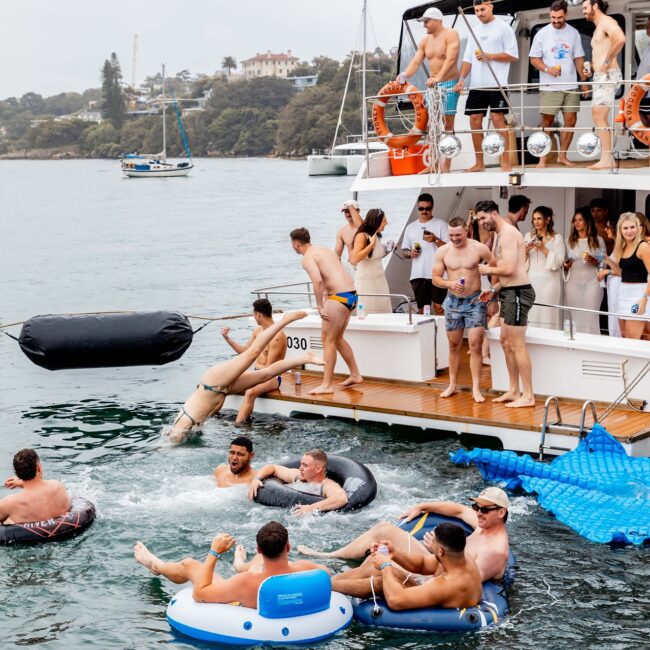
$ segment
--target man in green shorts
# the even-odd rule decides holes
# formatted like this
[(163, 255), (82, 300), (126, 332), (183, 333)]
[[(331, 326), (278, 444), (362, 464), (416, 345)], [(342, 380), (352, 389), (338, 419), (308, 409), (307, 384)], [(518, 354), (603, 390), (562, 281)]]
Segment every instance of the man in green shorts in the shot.
[[(580, 95), (577, 83), (577, 75), (584, 81), (584, 52), (579, 32), (566, 22), (567, 6), (566, 0), (553, 0), (550, 9), (551, 22), (536, 33), (530, 49), (530, 63), (540, 72), (540, 101), (541, 127), (551, 128), (558, 113), (562, 111), (564, 127), (570, 129), (575, 127), (580, 104)], [(560, 140), (560, 149), (558, 153), (558, 163), (570, 167), (575, 166), (567, 159), (567, 153), (573, 137), (573, 130), (561, 131)], [(540, 159), (538, 167), (546, 167), (546, 156)], [(589, 87), (583, 86), (583, 91), (587, 91)]]

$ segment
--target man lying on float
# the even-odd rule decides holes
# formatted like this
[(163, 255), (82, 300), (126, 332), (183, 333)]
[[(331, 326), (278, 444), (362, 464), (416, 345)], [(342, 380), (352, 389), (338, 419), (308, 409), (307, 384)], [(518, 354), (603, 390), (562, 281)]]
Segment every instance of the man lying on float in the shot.
[(348, 497), (344, 489), (333, 480), (326, 477), (328, 459), (326, 453), (318, 448), (305, 453), (301, 459), (299, 468), (289, 468), (279, 465), (269, 464), (262, 467), (257, 473), (256, 478), (251, 481), (248, 496), (251, 500), (255, 498), (259, 489), (263, 484), (264, 479), (274, 477), (286, 483), (288, 488), (306, 494), (322, 497), (322, 500), (310, 505), (297, 505), (292, 509), (292, 514), (300, 516), (317, 511), (323, 512), (343, 508), (348, 502)]

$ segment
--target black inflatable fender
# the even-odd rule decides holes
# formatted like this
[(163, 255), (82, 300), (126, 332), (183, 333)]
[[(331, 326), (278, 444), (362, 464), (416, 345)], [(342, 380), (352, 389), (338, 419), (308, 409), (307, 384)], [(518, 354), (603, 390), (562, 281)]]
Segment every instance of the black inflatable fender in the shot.
[(42, 315), (33, 317), (23, 324), (19, 337), (19, 344), (23, 352), (33, 363), (49, 370), (147, 365), (162, 365), (180, 358), (193, 341), (193, 331), (187, 317), (177, 312), (159, 311), (80, 315)]
[(28, 522), (20, 524), (0, 525), (0, 545), (21, 544), (31, 544), (60, 541), (74, 537), (80, 534), (91, 525), (95, 518), (96, 514), (95, 506), (85, 498), (79, 497), (72, 497), (70, 510), (64, 515), (37, 522)]
[[(348, 495), (348, 504), (337, 511), (346, 512), (362, 508), (374, 500), (377, 492), (377, 484), (373, 475), (365, 465), (348, 458), (328, 453), (328, 462), (327, 477), (341, 485)], [(276, 478), (272, 478), (263, 480), (263, 484), (254, 500), (263, 505), (289, 508), (299, 505), (310, 505), (321, 501), (322, 497), (302, 493), (292, 489)], [(287, 462), (282, 465), (291, 468), (298, 468), (300, 464), (300, 459)]]

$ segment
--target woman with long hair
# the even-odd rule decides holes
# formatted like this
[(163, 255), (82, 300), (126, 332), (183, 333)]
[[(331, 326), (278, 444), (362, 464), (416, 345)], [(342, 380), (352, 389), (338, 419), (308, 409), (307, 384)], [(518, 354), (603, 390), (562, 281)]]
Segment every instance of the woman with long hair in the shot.
[[(605, 257), (602, 267), (598, 274), (598, 279), (606, 284), (608, 303), (608, 331), (610, 336), (618, 337), (622, 336), (619, 319), (616, 313), (620, 289), (621, 280), (620, 271), (615, 263), (617, 260), (613, 252), (610, 256)], [(616, 233), (616, 222), (608, 220), (606, 226), (606, 235), (608, 240), (615, 241)]]
[[(576, 210), (572, 219), (570, 233), (567, 239), (567, 258), (564, 263), (565, 297), (565, 306), (595, 310), (599, 310), (603, 296), (603, 289), (600, 285), (598, 278), (598, 265), (606, 257), (606, 248), (604, 239), (597, 235), (596, 227), (587, 206)], [(600, 334), (599, 314), (579, 311), (570, 312), (577, 331), (585, 333)]]
[(360, 302), (365, 313), (392, 313), (392, 300), (388, 297), (382, 297), (372, 296), (367, 294), (389, 294), (389, 289), (382, 265), (382, 259), (386, 253), (381, 241), (382, 233), (388, 223), (384, 212), (380, 209), (371, 209), (367, 213), (362, 225), (358, 228), (353, 241), (353, 250), (350, 256), (350, 262), (357, 267), (355, 283)]
[(621, 215), (617, 223), (616, 240), (612, 256), (616, 261), (612, 262), (621, 275), (621, 284), (617, 308), (621, 325), (622, 334), (625, 338), (640, 339), (644, 332), (646, 321), (626, 318), (633, 315), (643, 316), (649, 314), (648, 303), (650, 296), (650, 244), (645, 239), (644, 229), (636, 215), (630, 211)]
[[(561, 270), (565, 259), (565, 244), (563, 238), (554, 231), (553, 210), (546, 206), (538, 206), (533, 210), (531, 231), (525, 235), (524, 240), (527, 257), (528, 275), (536, 295), (536, 302), (556, 305), (560, 304), (562, 284)], [(549, 307), (533, 306), (528, 317), (528, 324), (534, 326), (560, 330), (560, 310)]]

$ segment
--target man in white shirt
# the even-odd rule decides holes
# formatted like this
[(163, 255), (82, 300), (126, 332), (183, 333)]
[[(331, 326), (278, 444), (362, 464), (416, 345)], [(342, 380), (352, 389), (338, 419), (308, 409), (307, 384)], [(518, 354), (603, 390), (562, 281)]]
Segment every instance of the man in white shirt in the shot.
[[(499, 89), (499, 84), (503, 87), (507, 86), (510, 64), (518, 60), (518, 48), (515, 33), (509, 25), (494, 16), (492, 0), (473, 0), (475, 14), (480, 22), (474, 29), (477, 41), (470, 36), (467, 43), (460, 74), (460, 79), (455, 89), (460, 92), (465, 88), (465, 79), (471, 74), (465, 112), (469, 117), (476, 160), (474, 166), (465, 171), (476, 172), (484, 170), (484, 158), (481, 146), (483, 139), (483, 120), (489, 108), (493, 126), (502, 132), (505, 128), (505, 114), (510, 110), (504, 95), (508, 93)], [(510, 152), (506, 151), (501, 157), (501, 171), (511, 171)]]
[(412, 260), (410, 281), (417, 304), (418, 312), (422, 314), (426, 305), (431, 309), (432, 302), (435, 313), (443, 314), (442, 305), (447, 293), (446, 289), (435, 287), (432, 282), (432, 270), (437, 249), (448, 242), (448, 224), (444, 220), (433, 217), (434, 200), (430, 193), (423, 193), (418, 198), (418, 205), (419, 219), (408, 225), (405, 230), (402, 242), (402, 254), (407, 258)]
[[(551, 128), (558, 113), (562, 111), (564, 127), (570, 129), (575, 127), (580, 106), (580, 96), (578, 92), (577, 75), (584, 81), (586, 78), (583, 72), (585, 55), (579, 32), (565, 21), (568, 8), (566, 0), (553, 0), (550, 9), (550, 24), (539, 30), (534, 37), (529, 54), (531, 65), (540, 71), (540, 101), (541, 127)], [(574, 133), (570, 130), (560, 132), (560, 149), (558, 153), (558, 163), (570, 167), (575, 166), (567, 159), (567, 152), (572, 140)], [(539, 167), (545, 167), (547, 156), (540, 158)], [(583, 86), (583, 92), (587, 92), (589, 87)]]

